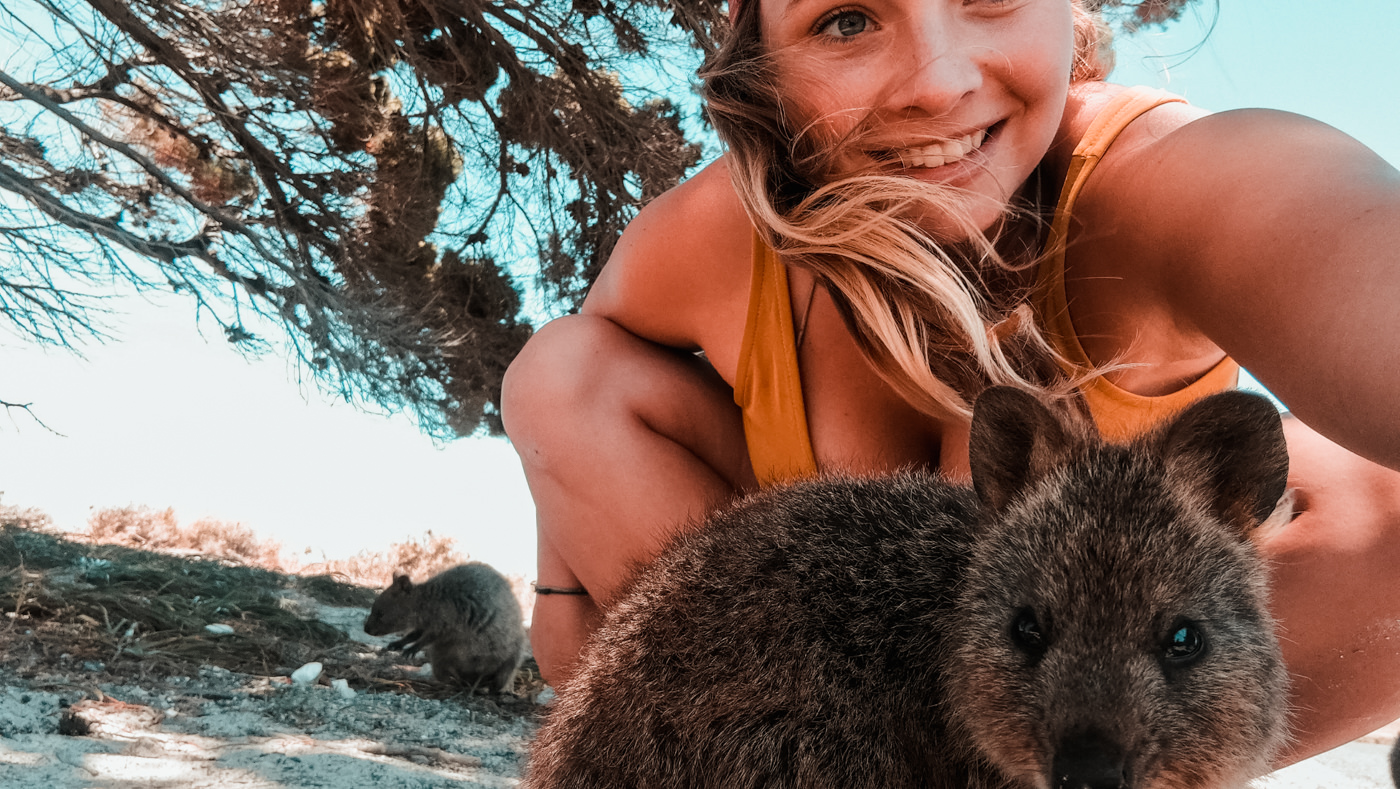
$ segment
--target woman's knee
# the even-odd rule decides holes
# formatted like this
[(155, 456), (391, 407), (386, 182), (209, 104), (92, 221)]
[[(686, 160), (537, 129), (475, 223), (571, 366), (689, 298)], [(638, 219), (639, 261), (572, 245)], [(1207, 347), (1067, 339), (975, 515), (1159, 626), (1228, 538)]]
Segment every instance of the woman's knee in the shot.
[(547, 432), (557, 436), (557, 431), (607, 417), (607, 412), (622, 414), (636, 409), (656, 386), (656, 381), (668, 375), (676, 353), (636, 337), (609, 320), (589, 315), (578, 314), (556, 319), (539, 329), (508, 368), (503, 384), (502, 407), (507, 434), (514, 440), (525, 434)]
[(727, 384), (699, 357), (640, 339), (608, 320), (588, 315), (573, 315), (553, 321), (540, 329), (511, 365), (505, 378), (502, 399), (504, 427), (528, 468), (549, 462), (549, 453), (558, 451), (568, 457), (595, 457), (607, 447), (632, 448), (634, 438), (660, 437), (692, 452), (735, 484), (742, 482), (747, 471), (740, 415)]
[[(609, 322), (589, 316), (573, 315), (552, 321), (539, 329), (509, 366), (503, 381), (502, 414), (507, 434), (517, 443), (530, 437), (530, 433), (554, 431), (554, 422), (577, 416), (607, 376), (603, 363), (607, 358)], [(610, 331), (622, 331), (613, 326)]]
[(1400, 678), (1400, 652), (1391, 639), (1400, 604), (1400, 577), (1393, 568), (1400, 565), (1400, 474), (1357, 457), (1292, 419), (1284, 423), (1290, 446), (1290, 486), (1296, 488), (1295, 521), (1264, 529), (1258, 539), (1272, 567), (1272, 607), (1279, 626), (1284, 655), (1294, 676), (1294, 740), (1288, 760), (1304, 758), (1368, 732), (1400, 714), (1400, 687), (1390, 678)]

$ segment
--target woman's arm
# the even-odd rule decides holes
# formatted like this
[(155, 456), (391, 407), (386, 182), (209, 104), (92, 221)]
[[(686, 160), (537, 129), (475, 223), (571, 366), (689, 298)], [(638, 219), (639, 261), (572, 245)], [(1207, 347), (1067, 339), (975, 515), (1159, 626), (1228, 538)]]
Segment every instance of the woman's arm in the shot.
[[(1296, 519), (1255, 538), (1272, 566), (1273, 609), (1291, 676), (1292, 744), (1284, 763), (1322, 752), (1374, 729), (1400, 714), (1400, 650), (1392, 640), (1400, 594), (1400, 423), (1400, 195), (1400, 174), (1370, 151), (1337, 130), (1296, 115), (1251, 109), (1194, 119), (1163, 113), (1106, 157), (1077, 206), (1080, 245), (1071, 249), (1076, 271), (1076, 328), (1128, 327), (1150, 356), (1197, 358), (1194, 370), (1228, 352), (1278, 395), (1300, 419), (1286, 421)], [(1108, 350), (1132, 353), (1127, 343)], [(1396, 469), (1383, 468), (1346, 450)]]
[(1222, 113), (1191, 122), (1103, 162), (1091, 206), (1103, 237), (1101, 253), (1114, 256), (1126, 276), (1136, 278), (1185, 332), (1197, 331), (1242, 364), (1308, 424), (1353, 452), (1400, 470), (1400, 211), (1400, 172), (1352, 138), (1320, 122), (1284, 112), (1249, 110)]

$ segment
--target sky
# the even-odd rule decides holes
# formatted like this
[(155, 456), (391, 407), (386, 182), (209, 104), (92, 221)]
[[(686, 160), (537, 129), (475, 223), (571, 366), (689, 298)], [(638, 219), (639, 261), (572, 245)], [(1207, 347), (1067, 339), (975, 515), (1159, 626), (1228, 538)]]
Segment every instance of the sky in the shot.
[[(0, 503), (43, 509), (63, 528), (82, 529), (92, 509), (133, 505), (174, 508), (182, 524), (208, 516), (242, 524), (283, 544), (285, 555), (306, 560), (342, 557), (432, 533), (456, 539), (458, 550), (507, 572), (534, 577), (534, 512), (517, 458), (508, 443), (499, 439), (461, 439), (441, 446), (422, 436), (406, 416), (368, 414), (318, 391), (287, 358), (273, 355), (250, 361), (233, 350), (213, 323), (197, 326), (193, 305), (167, 295), (156, 301), (126, 296), (114, 305), (122, 314), (108, 324), (115, 341), (82, 347), (83, 358), (61, 349), (36, 348), (0, 332), (0, 400), (29, 403), (54, 434), (21, 413), (0, 414)], [(1255, 106), (1289, 110), (1319, 118), (1362, 140), (1394, 165), (1400, 160), (1400, 1), (1379, 0), (1208, 0), (1169, 30), (1119, 41), (1114, 81), (1165, 87), (1210, 110)]]

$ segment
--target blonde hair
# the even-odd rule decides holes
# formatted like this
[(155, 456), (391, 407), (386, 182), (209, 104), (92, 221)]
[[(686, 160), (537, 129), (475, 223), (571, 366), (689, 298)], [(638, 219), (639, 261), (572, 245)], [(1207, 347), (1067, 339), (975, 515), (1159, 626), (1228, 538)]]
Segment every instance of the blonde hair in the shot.
[[(815, 124), (793, 130), (772, 60), (760, 42), (758, 0), (747, 0), (739, 10), (730, 37), (700, 70), (709, 117), (729, 149), (729, 167), (735, 188), (760, 234), (789, 264), (809, 269), (829, 292), (867, 360), (908, 402), (928, 414), (969, 417), (971, 400), (989, 384), (1010, 384), (1064, 397), (1093, 373), (1072, 372), (1044, 337), (1016, 274), (1036, 265), (1038, 231), (1043, 225), (1041, 196), (1006, 206), (1007, 221), (992, 239), (969, 220), (959, 191), (883, 174), (837, 176), (833, 161), (840, 149), (872, 131), (860, 125), (841, 140), (820, 140)], [(1098, 17), (1072, 0), (1075, 22), (1071, 81), (1103, 80), (1113, 64), (1106, 27)], [(917, 217), (934, 214), (956, 225), (960, 243), (941, 243), (918, 225)], [(1012, 237), (1030, 227), (1030, 236)]]

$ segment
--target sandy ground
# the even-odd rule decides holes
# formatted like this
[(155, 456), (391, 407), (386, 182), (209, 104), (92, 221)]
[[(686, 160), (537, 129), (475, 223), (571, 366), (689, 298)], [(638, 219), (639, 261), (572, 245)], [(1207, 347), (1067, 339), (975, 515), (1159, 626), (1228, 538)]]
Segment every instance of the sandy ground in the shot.
[(1256, 782), (1258, 789), (1391, 789), (1393, 785), (1389, 771), (1389, 751), (1400, 729), (1400, 720), (1353, 742), (1279, 771)]
[[(50, 789), (153, 787), (160, 789), (311, 787), (410, 789), (446, 787), (507, 787), (516, 785), (540, 710), (530, 698), (475, 696), (433, 700), (399, 692), (358, 693), (320, 682), (301, 686), (285, 678), (253, 677), (209, 666), (188, 677), (155, 678), (140, 685), (93, 685), (79, 665), (24, 681), (0, 678), (0, 787), (43, 787)], [(321, 617), (344, 628), (370, 652), (390, 639), (368, 637), (358, 627), (367, 610), (326, 608)]]
[[(541, 708), (531, 699), (473, 696), (434, 701), (400, 693), (357, 693), (323, 684), (296, 685), (283, 678), (254, 677), (207, 666), (192, 676), (152, 680), (139, 685), (93, 685), (78, 665), (27, 680), (0, 678), (0, 787), (174, 789), (308, 787), (422, 789), (445, 787), (509, 787), (517, 784)], [(1390, 788), (1386, 755), (1397, 730), (1392, 727), (1258, 781), (1260, 789)], [(365, 609), (327, 609), (321, 617), (341, 626), (370, 651), (387, 641), (367, 636), (357, 628)]]

